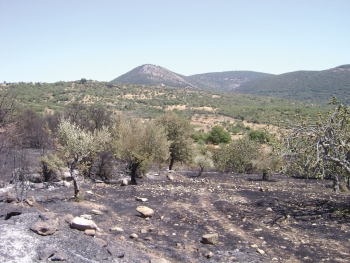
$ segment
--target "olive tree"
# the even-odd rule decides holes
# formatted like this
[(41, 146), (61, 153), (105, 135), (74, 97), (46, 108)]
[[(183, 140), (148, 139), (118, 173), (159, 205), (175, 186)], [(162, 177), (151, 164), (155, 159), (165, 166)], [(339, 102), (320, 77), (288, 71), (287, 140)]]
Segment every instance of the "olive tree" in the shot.
[(217, 125), (213, 127), (210, 132), (207, 141), (213, 143), (213, 144), (228, 143), (232, 141), (232, 139), (230, 133), (226, 131), (224, 127), (222, 126)]
[(166, 133), (167, 139), (170, 143), (169, 150), (170, 154), (169, 159), (169, 170), (172, 170), (173, 166), (175, 162), (188, 163), (192, 160), (193, 150), (193, 140), (191, 136), (193, 132), (193, 129), (190, 124), (190, 121), (186, 119), (180, 117), (172, 112), (170, 112), (161, 116), (156, 120), (159, 124), (164, 126)]
[(257, 142), (247, 139), (240, 139), (232, 142), (226, 145), (222, 145), (214, 151), (214, 155), (213, 157), (215, 165), (217, 168), (223, 171), (228, 171), (240, 173), (249, 172), (254, 168), (252, 161), (258, 157), (260, 153), (260, 146)]
[(334, 180), (334, 188), (336, 191), (339, 187), (339, 180), (349, 178), (350, 170), (350, 108), (340, 104), (335, 98), (330, 102), (336, 106), (326, 114), (319, 114), (318, 119), (315, 123), (309, 123), (302, 119), (296, 118), (288, 123), (281, 131), (281, 144), (279, 149), (287, 163), (284, 169), (286, 173), (293, 173), (301, 176), (321, 178), (330, 177)]
[(58, 130), (58, 139), (57, 137), (58, 148), (61, 158), (64, 160), (68, 167), (73, 180), (76, 199), (79, 195), (80, 189), (75, 172), (77, 165), (84, 161), (82, 160), (88, 157), (92, 154), (104, 149), (103, 148), (110, 142), (111, 137), (110, 133), (107, 128), (103, 127), (99, 130), (95, 130), (94, 132), (86, 131), (75, 124), (66, 119), (62, 119), (59, 125)]
[(141, 164), (151, 164), (152, 162), (161, 163), (168, 159), (169, 153), (169, 144), (164, 127), (158, 125), (153, 121), (148, 121), (144, 122), (138, 119), (128, 119), (123, 116), (118, 116), (115, 122), (113, 134), (113, 143), (115, 156), (119, 159), (125, 162), (130, 170), (131, 184), (137, 184), (136, 179), (137, 171)]

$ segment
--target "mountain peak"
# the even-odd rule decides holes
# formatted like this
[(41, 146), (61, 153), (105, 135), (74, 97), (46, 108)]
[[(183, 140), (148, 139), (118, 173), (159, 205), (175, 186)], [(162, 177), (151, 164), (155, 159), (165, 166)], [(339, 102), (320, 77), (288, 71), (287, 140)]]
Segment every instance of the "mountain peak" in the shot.
[(165, 68), (158, 66), (150, 64), (144, 64), (113, 80), (111, 82), (118, 84), (134, 84), (157, 85), (163, 85), (179, 87), (198, 88), (190, 83), (185, 76), (175, 73)]

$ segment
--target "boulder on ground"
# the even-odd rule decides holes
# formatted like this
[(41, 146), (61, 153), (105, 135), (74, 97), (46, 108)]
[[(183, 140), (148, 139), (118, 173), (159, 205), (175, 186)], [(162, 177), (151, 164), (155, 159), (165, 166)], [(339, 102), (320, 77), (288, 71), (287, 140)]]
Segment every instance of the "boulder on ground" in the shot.
[(110, 254), (111, 256), (119, 258), (123, 258), (125, 254), (126, 253), (122, 250), (112, 245), (113, 246), (108, 246), (107, 250)]
[(90, 220), (83, 218), (79, 217), (75, 217), (71, 223), (70, 226), (71, 228), (76, 229), (81, 231), (85, 231), (87, 229), (93, 229), (97, 230), (97, 225), (91, 220)]
[(57, 251), (55, 247), (51, 246), (50, 246), (46, 248), (40, 252), (40, 254), (39, 259), (42, 260), (46, 260), (54, 255)]
[(139, 206), (135, 209), (141, 214), (142, 217), (152, 217), (154, 213), (154, 210), (148, 207), (144, 206)]
[(167, 177), (170, 181), (173, 181), (174, 180), (174, 176), (172, 174), (168, 174)]
[(218, 239), (218, 235), (217, 233), (213, 233), (211, 234), (206, 234), (202, 236), (202, 238), (201, 242), (204, 244), (213, 244), (217, 243)]
[(126, 178), (124, 178), (121, 183), (121, 186), (125, 186), (129, 185), (129, 180)]
[(56, 219), (56, 214), (53, 212), (41, 212), (39, 216), (43, 221), (49, 220), (53, 220)]
[(120, 227), (116, 226), (113, 227), (112, 228), (111, 226), (110, 231), (123, 232), (125, 231)]
[(58, 223), (57, 219), (52, 220), (51, 218), (50, 220), (42, 221), (38, 221), (33, 224), (30, 229), (34, 232), (40, 235), (47, 236), (47, 235), (51, 235), (55, 233), (57, 229)]

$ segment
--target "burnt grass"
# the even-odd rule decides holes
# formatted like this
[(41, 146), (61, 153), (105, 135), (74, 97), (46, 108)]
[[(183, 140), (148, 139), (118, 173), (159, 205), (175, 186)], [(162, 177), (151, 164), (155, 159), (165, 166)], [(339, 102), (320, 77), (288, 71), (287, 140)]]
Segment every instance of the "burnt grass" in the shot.
[[(185, 171), (178, 171), (173, 173), (174, 180), (168, 180), (166, 171), (157, 176), (151, 174), (138, 180), (138, 185), (123, 186), (110, 184), (86, 182), (81, 184), (85, 194), (84, 201), (74, 202), (72, 198), (73, 188), (59, 187), (49, 191), (44, 189), (32, 191), (28, 194), (35, 196), (37, 203), (60, 216), (71, 214), (75, 216), (90, 214), (92, 209), (99, 209), (104, 214), (91, 216), (102, 232), (99, 236), (107, 242), (109, 246), (99, 248), (105, 250), (112, 245), (123, 249), (125, 256), (112, 262), (147, 262), (154, 257), (163, 258), (171, 262), (350, 262), (350, 220), (349, 193), (334, 193), (331, 187), (332, 182), (291, 178), (273, 174), (270, 181), (260, 181), (261, 175), (225, 174), (217, 172), (204, 173), (201, 177), (195, 177), (193, 172)], [(136, 206), (145, 205), (155, 210), (154, 216), (148, 220), (139, 216)], [(219, 238), (215, 245), (201, 244), (201, 236), (208, 233), (218, 233)], [(123, 228), (124, 232), (109, 231), (114, 225)], [(136, 201), (135, 197), (148, 198), (147, 202)], [(67, 227), (64, 231), (75, 231), (76, 235), (85, 235)], [(136, 240), (128, 237), (133, 233), (139, 235)], [(107, 262), (112, 259), (102, 257), (98, 260)], [(212, 258), (205, 257), (209, 251), (213, 253)], [(85, 236), (86, 240), (93, 238)]]

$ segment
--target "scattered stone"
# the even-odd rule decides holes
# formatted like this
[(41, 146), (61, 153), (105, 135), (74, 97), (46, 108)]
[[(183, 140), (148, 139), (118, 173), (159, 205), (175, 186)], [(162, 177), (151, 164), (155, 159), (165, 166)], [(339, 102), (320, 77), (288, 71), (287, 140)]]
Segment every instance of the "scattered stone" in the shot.
[(111, 231), (123, 232), (124, 230), (122, 228), (115, 226), (113, 227), (111, 227), (110, 230)]
[(214, 253), (210, 251), (205, 253), (205, 257), (208, 258), (208, 259), (213, 257), (214, 255)]
[(135, 200), (138, 201), (142, 202), (146, 202), (149, 200), (147, 198), (135, 197)]
[(71, 228), (76, 229), (81, 231), (85, 231), (87, 229), (93, 229), (97, 230), (97, 225), (91, 220), (90, 220), (83, 218), (79, 217), (75, 217), (71, 223), (70, 226)]
[(42, 221), (38, 221), (33, 224), (30, 229), (37, 234), (45, 236), (54, 234), (56, 232), (58, 224), (58, 220), (54, 220), (50, 219), (51, 220)]
[(137, 239), (138, 237), (139, 236), (135, 233), (132, 233), (130, 236), (131, 239)]
[(174, 176), (172, 174), (168, 174), (167, 177), (170, 181), (173, 181), (174, 180)]
[(94, 182), (97, 183), (103, 183), (103, 181), (98, 179), (95, 179)]
[(152, 258), (150, 261), (150, 263), (168, 263), (168, 261), (163, 258)]
[(41, 212), (39, 216), (43, 221), (52, 220), (56, 219), (56, 214), (53, 212)]
[(66, 214), (68, 215), (63, 216), (64, 221), (70, 225), (74, 219), (74, 216), (70, 214)]
[(129, 185), (129, 180), (126, 178), (124, 178), (121, 183), (121, 186), (125, 186)]
[(147, 236), (143, 239), (146, 241), (152, 241), (153, 239), (151, 236)]
[(258, 245), (254, 244), (252, 244), (251, 247), (254, 248), (258, 248)]
[(202, 238), (201, 242), (204, 244), (213, 244), (217, 243), (218, 239), (218, 235), (217, 233), (213, 233), (211, 234), (206, 234), (202, 236)]
[(266, 254), (265, 253), (265, 251), (261, 249), (257, 248), (257, 252), (261, 254), (262, 255)]
[(148, 207), (144, 206), (139, 206), (135, 209), (141, 214), (142, 217), (152, 217), (154, 213), (154, 210)]
[(108, 246), (107, 250), (111, 256), (119, 258), (123, 258), (125, 256), (125, 252), (122, 250), (114, 246)]
[(9, 192), (0, 193), (0, 202), (8, 203), (17, 202), (18, 200), (14, 195), (12, 192), (8, 191)]
[(39, 257), (40, 260), (46, 260), (54, 255), (57, 251), (55, 247), (51, 246), (49, 247), (48, 247), (41, 251)]
[(51, 261), (65, 261), (67, 258), (66, 254), (64, 252), (58, 251), (60, 252), (56, 252), (51, 258), (50, 257)]
[(91, 210), (91, 213), (95, 215), (100, 215), (105, 214), (101, 211), (96, 209), (92, 209), (94, 210)]
[(143, 233), (147, 233), (147, 229), (142, 229), (141, 228), (140, 233), (145, 234)]
[(183, 245), (180, 243), (176, 243), (177, 248), (178, 247), (181, 247)]
[(101, 247), (107, 247), (107, 245), (108, 245), (106, 241), (100, 238), (95, 237), (94, 239), (93, 239), (95, 243), (99, 245)]
[(120, 236), (119, 239), (123, 241), (125, 241), (126, 240), (125, 236)]
[(265, 210), (268, 211), (273, 212), (272, 208), (270, 207), (269, 207)]
[(96, 232), (96, 230), (94, 229), (86, 229), (84, 232), (85, 235), (91, 236), (95, 236)]
[(69, 188), (71, 185), (71, 183), (66, 181), (63, 181), (63, 186), (67, 188)]

